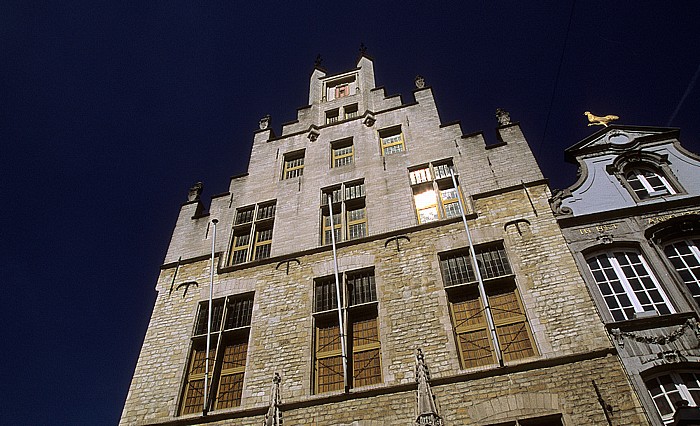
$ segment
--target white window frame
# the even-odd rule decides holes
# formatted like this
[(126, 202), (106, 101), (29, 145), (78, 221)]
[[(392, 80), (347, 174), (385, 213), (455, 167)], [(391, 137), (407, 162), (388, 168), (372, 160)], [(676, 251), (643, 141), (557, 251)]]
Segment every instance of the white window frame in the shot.
[[(625, 312), (625, 308), (633, 307), (635, 315), (644, 312), (651, 312), (645, 310), (629, 280), (631, 278), (626, 275), (615, 255), (622, 252), (628, 259), (630, 253), (637, 255), (644, 269), (658, 291), (665, 305), (669, 309), (670, 313), (675, 313), (674, 308), (644, 257), (639, 251), (630, 249), (621, 249), (619, 250), (597, 253), (586, 258), (587, 265), (595, 283), (603, 299), (603, 302), (614, 321), (620, 321), (619, 319), (615, 319), (612, 311), (607, 302), (606, 297), (613, 296), (618, 306), (615, 310), (619, 310), (627, 321), (635, 317), (629, 318)], [(604, 282), (597, 280), (589, 262), (593, 259), (600, 267), (600, 263), (597, 259), (604, 255), (608, 260), (614, 272), (622, 287), (627, 298), (630, 302), (631, 306), (622, 304), (619, 295), (623, 293), (616, 293), (611, 285), (611, 281), (606, 277)], [(601, 288), (601, 284), (608, 284), (611, 288), (612, 293), (606, 295)], [(651, 301), (655, 311), (660, 314), (655, 307), (661, 303), (654, 303), (645, 287), (643, 291)], [(639, 278), (638, 274), (635, 270), (635, 277)], [(600, 272), (605, 275), (601, 268)]]
[[(669, 395), (676, 393), (683, 399), (688, 401), (690, 407), (697, 407), (700, 402), (700, 400), (696, 401), (692, 396), (691, 391), (700, 392), (700, 385), (696, 388), (689, 388), (687, 384), (681, 379), (681, 374), (690, 374), (694, 376), (696, 381), (700, 380), (700, 372), (690, 371), (679, 371), (653, 376), (645, 380), (645, 385), (654, 404), (664, 424), (668, 424), (672, 423), (676, 408), (672, 400)], [(657, 399), (662, 397), (672, 410), (671, 414), (662, 415), (657, 404)], [(669, 376), (673, 382), (675, 390), (667, 393), (659, 379), (665, 376)], [(661, 391), (658, 395), (654, 396), (646, 383), (655, 379)]]
[[(625, 174), (633, 173), (646, 191), (649, 198), (657, 197), (663, 195), (674, 195), (677, 193), (667, 180), (666, 177), (654, 170), (648, 168), (634, 167)], [(666, 190), (656, 190), (649, 182), (646, 176), (644, 176), (644, 172), (648, 172), (654, 174), (660, 181)], [(640, 199), (641, 197), (633, 190)]]
[[(671, 264), (671, 268), (675, 270), (679, 277), (680, 281), (682, 281), (688, 289), (694, 300), (700, 305), (700, 276), (700, 272), (697, 271), (697, 267), (689, 265), (685, 256), (680, 254), (675, 246), (680, 243), (684, 243), (689, 249), (691, 254), (699, 264), (700, 262), (700, 249), (698, 246), (698, 242), (700, 242), (700, 237), (695, 238), (677, 239), (664, 244), (663, 248), (664, 254)], [(672, 257), (668, 256), (667, 250), (673, 250), (674, 254), (673, 258), (677, 258), (682, 263), (683, 267), (679, 269), (673, 263)], [(692, 281), (685, 280), (681, 275), (681, 271), (685, 271), (692, 276)], [(694, 285), (696, 290), (689, 288)]]

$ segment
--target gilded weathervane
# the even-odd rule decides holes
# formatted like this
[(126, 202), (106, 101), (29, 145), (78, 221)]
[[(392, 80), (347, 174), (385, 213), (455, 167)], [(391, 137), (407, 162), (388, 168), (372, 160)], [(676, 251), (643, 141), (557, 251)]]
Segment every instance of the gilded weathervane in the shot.
[(609, 122), (620, 119), (615, 115), (598, 116), (594, 115), (588, 111), (584, 112), (587, 117), (589, 122), (588, 126), (597, 125), (602, 125), (607, 127)]

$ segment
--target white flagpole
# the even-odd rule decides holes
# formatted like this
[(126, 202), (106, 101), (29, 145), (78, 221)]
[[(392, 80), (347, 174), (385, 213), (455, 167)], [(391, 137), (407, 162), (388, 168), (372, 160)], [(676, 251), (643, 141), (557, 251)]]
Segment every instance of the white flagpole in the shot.
[(204, 390), (203, 415), (206, 415), (208, 406), (208, 388), (210, 384), (209, 381), (209, 364), (210, 342), (212, 315), (212, 301), (214, 277), (215, 261), (216, 228), (218, 221), (217, 219), (212, 219), (211, 223), (213, 224), (212, 243), (211, 255), (210, 278), (208, 308), (207, 341), (206, 339), (205, 369)]
[(500, 347), (492, 314), (490, 304), (487, 297), (483, 281), (476, 257), (476, 255), (471, 236), (470, 230), (466, 219), (464, 206), (461, 198), (452, 167), (450, 167), (450, 173), (455, 191), (456, 191), (464, 226), (466, 231), (470, 252), (470, 256), (472, 260), (472, 264), (477, 278), (480, 296), (483, 302), (488, 326), (490, 331), (491, 338), (499, 365), (503, 367), (503, 361)]
[(336, 289), (336, 294), (338, 309), (338, 314), (340, 335), (343, 372), (343, 376), (344, 390), (348, 389), (347, 359), (345, 335), (345, 327), (342, 310), (341, 288), (340, 284), (337, 260), (337, 256), (333, 217), (332, 198), (332, 192), (328, 196), (328, 200), (331, 230), (332, 249), (334, 262), (335, 283)]

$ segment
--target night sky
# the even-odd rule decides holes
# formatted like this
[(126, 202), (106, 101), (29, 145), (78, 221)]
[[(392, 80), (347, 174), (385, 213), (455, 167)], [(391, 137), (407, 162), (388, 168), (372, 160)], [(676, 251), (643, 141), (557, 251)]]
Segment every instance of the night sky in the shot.
[(252, 136), (262, 115), (272, 114), (272, 126), (279, 135), (281, 123), (296, 119), (296, 109), (308, 103), (308, 80), (318, 53), (330, 75), (355, 67), (361, 42), (374, 60), (377, 85), (411, 103), (414, 77), (420, 73), (432, 87), (443, 123), (460, 120), (464, 134), (483, 131), (488, 142), (495, 142), (495, 108), (505, 108), (519, 123), (552, 187), (562, 188), (574, 183), (576, 167), (563, 162), (563, 150), (601, 128), (588, 126), (583, 111), (619, 115), (619, 124), (679, 127), (684, 147), (700, 153), (700, 2), (524, 2), (478, 1), (456, 3), (306, 2), (253, 3), (172, 1), (156, 2), (2, 1), (0, 7), (0, 171), (6, 198), (1, 211), (2, 288), (2, 349), (0, 353), (0, 423), (11, 425), (110, 425), (118, 422), (156, 295), (154, 287), (180, 207), (194, 181), (204, 181), (204, 198), (227, 191), (230, 176), (245, 172)]

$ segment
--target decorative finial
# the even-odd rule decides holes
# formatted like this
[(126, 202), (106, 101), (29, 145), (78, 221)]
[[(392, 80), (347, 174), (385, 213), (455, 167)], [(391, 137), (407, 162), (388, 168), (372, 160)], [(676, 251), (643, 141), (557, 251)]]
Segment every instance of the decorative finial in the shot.
[(272, 392), (270, 398), (270, 405), (268, 411), (265, 416), (264, 422), (264, 426), (280, 426), (282, 423), (282, 414), (280, 409), (281, 399), (280, 389), (281, 377), (276, 371), (273, 378)]
[(415, 425), (440, 426), (444, 425), (442, 418), (438, 415), (436, 403), (429, 384), (430, 378), (430, 374), (424, 358), (423, 351), (419, 347), (416, 354), (416, 381), (418, 385), (417, 393), (418, 405), (418, 416)]
[(260, 119), (259, 124), (259, 128), (262, 130), (264, 130), (268, 128), (270, 121), (271, 117), (268, 113), (267, 115)]
[(203, 190), (203, 183), (201, 182), (197, 182), (189, 189), (188, 196), (188, 202), (198, 201), (200, 198), (201, 194)]
[(321, 67), (322, 62), (323, 60), (321, 54), (318, 54), (314, 62), (315, 67)]
[(361, 55), (365, 55), (367, 50), (367, 47), (363, 44), (365, 43), (361, 43), (360, 46), (359, 51)]
[(602, 125), (608, 128), (608, 123), (619, 119), (619, 117), (615, 115), (597, 116), (587, 111), (583, 113), (587, 117), (589, 122), (588, 126), (598, 125)]
[(496, 117), (500, 127), (501, 126), (502, 126), (511, 124), (510, 113), (505, 110), (501, 108), (497, 108), (496, 113)]
[(425, 86), (425, 80), (423, 76), (419, 75), (417, 75), (414, 80), (414, 82), (417, 88), (420, 89), (424, 88)]

